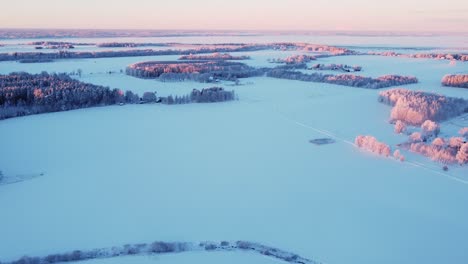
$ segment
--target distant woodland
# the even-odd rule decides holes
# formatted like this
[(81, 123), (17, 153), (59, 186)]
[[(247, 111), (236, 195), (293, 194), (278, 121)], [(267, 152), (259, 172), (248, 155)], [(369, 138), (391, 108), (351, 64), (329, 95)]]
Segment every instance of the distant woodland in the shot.
[(404, 89), (393, 89), (389, 90), (383, 91), (379, 94), (379, 101), (386, 104), (393, 106), (391, 113), (391, 120), (400, 120), (408, 124), (415, 125), (421, 125), (425, 120), (442, 121), (468, 112), (468, 100), (460, 98), (456, 98), (430, 93), (419, 91), (415, 91)]
[(459, 74), (457, 75), (445, 75), (442, 80), (442, 85), (452, 87), (468, 88), (468, 74)]
[(268, 77), (283, 79), (304, 81), (309, 82), (314, 82), (327, 83), (347, 86), (371, 89), (377, 89), (399, 85), (418, 83), (418, 78), (410, 76), (387, 75), (376, 78), (366, 77), (349, 74), (342, 74), (336, 75), (316, 73), (308, 74), (296, 71), (278, 69), (274, 69), (266, 73)]
[(219, 87), (207, 88), (200, 91), (195, 88), (189, 95), (179, 96), (157, 97), (154, 92), (145, 92), (142, 97), (130, 91), (124, 92), (118, 89), (110, 89), (110, 88), (78, 81), (65, 74), (49, 74), (44, 72), (40, 74), (14, 73), (7, 75), (0, 75), (0, 119), (4, 119), (35, 114), (70, 110), (84, 108), (128, 103), (129, 104), (152, 103), (177, 104), (192, 103), (220, 102), (233, 100), (237, 99), (234, 91), (227, 91)]

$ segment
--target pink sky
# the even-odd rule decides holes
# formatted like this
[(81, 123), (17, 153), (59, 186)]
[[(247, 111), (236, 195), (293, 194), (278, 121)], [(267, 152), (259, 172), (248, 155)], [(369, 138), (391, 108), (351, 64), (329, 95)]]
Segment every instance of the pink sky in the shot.
[(237, 0), (233, 1), (211, 0), (172, 0), (168, 1), (150, 0), (40, 0), (4, 0), (2, 4), (2, 15), (0, 21), (0, 28), (78, 28), (167, 29), (233, 29), (262, 30), (369, 30), (410, 31), (468, 31), (468, 0), (455, 0), (436, 1), (432, 0), (396, 0), (389, 1), (369, 0), (256, 0)]

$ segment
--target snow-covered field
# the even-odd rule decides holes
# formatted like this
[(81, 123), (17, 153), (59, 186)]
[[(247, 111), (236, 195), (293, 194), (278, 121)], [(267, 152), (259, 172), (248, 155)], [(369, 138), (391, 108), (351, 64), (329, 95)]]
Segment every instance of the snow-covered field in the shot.
[(266, 257), (248, 253), (228, 252), (186, 252), (179, 254), (168, 254), (153, 256), (137, 256), (92, 260), (80, 262), (84, 264), (132, 264), (136, 263), (143, 264), (149, 264), (160, 263), (169, 264), (192, 263), (212, 263), (235, 264), (272, 264), (282, 263), (284, 262)]
[[(0, 122), (0, 167), (6, 176), (44, 172), (44, 176), (13, 184), (0, 186), (0, 261), (13, 260), (25, 255), (39, 256), (78, 249), (89, 249), (150, 241), (250, 240), (270, 245), (330, 264), (369, 263), (440, 263), (463, 264), (468, 260), (468, 167), (451, 166), (448, 172), (441, 171), (442, 165), (418, 155), (404, 152), (407, 162), (376, 156), (357, 149), (352, 143), (358, 134), (371, 134), (393, 146), (405, 140), (404, 136), (395, 134), (389, 122), (390, 107), (377, 102), (378, 91), (341, 86), (257, 77), (242, 80), (242, 86), (224, 86), (237, 92), (240, 101), (211, 104), (114, 106), (16, 118)], [(67, 72), (83, 68), (83, 81), (136, 91), (157, 90), (160, 95), (188, 93), (192, 88), (207, 87), (198, 83), (164, 83), (104, 72), (118, 71), (131, 63), (144, 60), (169, 60), (178, 56), (162, 56), (66, 61), (32, 64), (0, 62), (0, 74), (23, 70), (30, 72), (52, 71)], [(448, 61), (365, 56), (321, 58), (318, 63), (339, 63), (363, 66), (362, 76), (375, 76), (390, 74), (415, 75), (421, 83), (405, 87), (468, 98), (468, 90), (442, 87), (439, 81), (445, 73), (468, 72), (468, 63), (450, 65)], [(177, 255), (145, 256), (86, 261), (90, 263), (274, 263), (278, 261), (252, 254), (233, 252), (190, 252)], [(244, 53), (252, 57), (251, 65), (262, 66), (270, 58), (286, 57), (288, 52)], [(311, 144), (309, 139), (332, 137), (337, 143), (319, 146)], [(442, 133), (452, 133), (454, 125), (452, 120), (442, 124)]]

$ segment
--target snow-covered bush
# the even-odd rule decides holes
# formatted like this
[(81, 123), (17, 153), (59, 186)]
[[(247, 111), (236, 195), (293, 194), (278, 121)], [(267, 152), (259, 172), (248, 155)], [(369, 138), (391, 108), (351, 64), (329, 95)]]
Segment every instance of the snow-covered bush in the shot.
[(457, 150), (461, 147), (464, 142), (464, 139), (461, 137), (451, 137), (449, 140), (449, 144), (448, 142), (449, 147), (456, 148)]
[(457, 161), (461, 164), (465, 164), (468, 163), (468, 143), (464, 143), (460, 148), (456, 156)]
[(420, 125), (427, 120), (440, 121), (457, 116), (468, 111), (468, 101), (460, 98), (455, 98), (419, 91), (414, 91), (400, 88), (380, 92), (379, 97), (379, 101), (392, 106), (391, 117), (392, 120), (400, 120), (412, 125)]
[(432, 141), (432, 145), (437, 148), (441, 149), (444, 148), (444, 147), (446, 143), (444, 139), (442, 138), (438, 137), (436, 138)]
[(410, 142), (416, 143), (424, 141), (423, 140), (423, 138), (420, 132), (414, 132), (410, 135), (409, 140), (410, 138)]
[(397, 120), (395, 123), (394, 129), (395, 133), (399, 134), (405, 132), (406, 130), (406, 126), (404, 122), (400, 120)]
[(456, 75), (445, 75), (442, 80), (442, 84), (445, 86), (458, 87), (464, 88), (468, 88), (468, 74), (458, 74)]
[(297, 64), (299, 64), (306, 63), (317, 59), (313, 56), (307, 55), (293, 55), (282, 59), (271, 59), (270, 62), (275, 63)]
[(403, 156), (400, 152), (400, 150), (396, 149), (398, 150), (395, 150), (393, 154), (394, 158), (403, 162), (405, 159), (404, 154)]
[(455, 155), (456, 157), (456, 153), (453, 149), (449, 148), (445, 148), (433, 145), (428, 145), (424, 143), (420, 142), (421, 143), (412, 143), (410, 146), (410, 150), (414, 152), (419, 153), (432, 159), (432, 160), (439, 161), (445, 163), (454, 163), (456, 160)]
[(440, 127), (437, 123), (430, 120), (427, 120), (422, 123), (421, 128), (422, 134), (424, 138), (436, 137), (440, 132)]
[(388, 157), (391, 153), (391, 148), (386, 144), (378, 141), (375, 137), (371, 136), (364, 136), (360, 135), (356, 137), (355, 142), (356, 146), (363, 149)]
[(468, 140), (468, 127), (464, 127), (463, 129), (462, 127), (459, 131), (459, 134), (463, 137), (467, 138)]

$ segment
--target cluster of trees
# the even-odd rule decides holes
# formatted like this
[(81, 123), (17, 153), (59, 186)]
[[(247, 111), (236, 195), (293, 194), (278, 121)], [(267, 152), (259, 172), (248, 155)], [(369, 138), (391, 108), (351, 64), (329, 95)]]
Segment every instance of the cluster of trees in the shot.
[(460, 114), (468, 112), (468, 101), (460, 98), (455, 98), (419, 91), (414, 91), (400, 88), (380, 92), (378, 100), (383, 103), (393, 106), (391, 113), (391, 120), (400, 120), (408, 124), (415, 125), (419, 125), (428, 120), (440, 121), (460, 115)]
[(402, 153), (401, 155), (400, 149), (399, 151), (398, 149), (394, 151), (393, 156), (394, 158), (403, 162), (404, 160), (405, 162), (405, 157)]
[(14, 73), (7, 75), (0, 75), (0, 119), (50, 112), (64, 111), (95, 106), (101, 106), (126, 103), (130, 104), (153, 103), (175, 104), (196, 103), (219, 102), (235, 100), (236, 96), (234, 91), (226, 91), (220, 87), (207, 88), (200, 90), (194, 89), (190, 94), (183, 96), (179, 96), (157, 97), (155, 92), (145, 92), (142, 97), (131, 91), (127, 91), (124, 93), (120, 90), (81, 82), (74, 79), (65, 74), (49, 74), (45, 72), (40, 74)]
[(458, 163), (463, 165), (468, 163), (468, 144), (462, 138), (458, 137), (451, 137), (448, 142), (442, 138), (436, 138), (429, 144), (422, 142), (415, 142), (410, 144), (410, 150), (414, 152), (419, 153), (432, 159), (443, 163)]
[[(24, 59), (68, 59), (91, 58), (125, 57), (140, 56), (178, 55), (184, 55), (209, 53), (243, 52), (250, 51), (267, 50), (271, 49), (276, 50), (301, 50), (327, 53), (320, 56), (352, 55), (357, 53), (351, 50), (344, 48), (321, 45), (317, 45), (301, 43), (282, 43), (260, 44), (246, 44), (239, 43), (235, 44), (212, 44), (188, 45), (190, 49), (173, 49), (161, 50), (145, 49), (117, 51), (79, 52), (74, 52), (61, 50), (58, 52), (49, 53), (37, 52), (24, 52), (0, 53), (0, 61), (14, 61)], [(119, 47), (129, 45), (130, 47), (141, 46), (174, 46), (181, 45), (176, 43), (170, 44), (148, 43), (102, 43), (97, 45), (101, 47)], [(66, 46), (71, 44), (58, 42), (56, 46)], [(73, 45), (78, 45), (74, 43)]]
[(197, 61), (183, 62), (179, 61), (173, 62), (143, 62), (130, 65), (126, 69), (126, 73), (129, 75), (140, 78), (158, 78), (162, 81), (177, 81), (190, 80), (202, 82), (212, 82), (220, 79), (224, 80), (235, 81), (239, 78), (244, 78), (263, 75), (266, 70), (253, 68), (242, 63), (218, 60), (214, 61)]
[(203, 55), (197, 55), (193, 54), (185, 55), (180, 57), (179, 60), (246, 60), (251, 58), (248, 56), (234, 56), (230, 54), (226, 53), (213, 53), (215, 54)]
[(143, 49), (135, 50), (111, 51), (85, 52), (87, 51), (75, 52), (61, 50), (58, 52), (49, 53), (37, 52), (24, 52), (0, 53), (0, 61), (13, 61), (25, 59), (69, 59), (92, 58), (126, 57), (141, 56), (179, 55), (185, 55), (205, 53), (228, 52), (254, 51), (272, 48), (272, 45), (254, 44), (244, 44), (246, 45), (232, 46), (215, 46), (217, 45), (202, 46), (192, 49), (179, 50), (181, 49), (173, 50), (174, 49), (163, 50)]
[(318, 262), (300, 256), (294, 253), (269, 246), (247, 241), (240, 241), (202, 242), (198, 243), (184, 242), (169, 242), (158, 241), (151, 243), (127, 244), (123, 246), (115, 246), (110, 248), (106, 248), (87, 250), (76, 250), (66, 253), (52, 254), (42, 257), (34, 257), (24, 256), (17, 260), (9, 262), (11, 264), (48, 264), (70, 262), (74, 262), (86, 260), (110, 258), (114, 257), (136, 255), (148, 255), (172, 253), (176, 253), (199, 250), (212, 251), (216, 250), (221, 251), (231, 251), (235, 250), (250, 251), (259, 254), (291, 263), (313, 264)]
[(157, 241), (152, 243), (128, 244), (121, 246), (112, 247), (112, 248), (88, 250), (84, 251), (76, 250), (66, 253), (52, 254), (42, 257), (33, 257), (25, 256), (15, 261), (9, 262), (12, 264), (48, 264), (70, 262), (74, 262), (93, 259), (106, 258), (121, 256), (141, 254), (143, 253), (152, 254), (170, 253), (183, 252), (192, 250), (193, 246), (191, 243), (183, 242), (165, 242)]
[(318, 52), (327, 53), (330, 55), (335, 55), (333, 56), (342, 55), (353, 55), (358, 53), (354, 51), (346, 48), (324, 45), (317, 44), (301, 43), (283, 42), (285, 43), (274, 43), (273, 49), (282, 50), (298, 50), (310, 52)]
[(4, 176), (2, 171), (0, 169), (0, 181), (2, 181)]
[(445, 75), (442, 80), (442, 85), (446, 86), (455, 87), (468, 88), (468, 74), (460, 74), (456, 75)]
[(459, 134), (463, 137), (465, 137), (468, 141), (468, 127), (463, 127), (465, 128), (461, 128), (459, 131)]
[(421, 132), (413, 132), (409, 137), (409, 141), (403, 145), (409, 148), (410, 151), (421, 154), (430, 158), (435, 161), (438, 161), (444, 163), (455, 163), (464, 164), (468, 163), (468, 143), (466, 142), (468, 138), (468, 128), (464, 128), (460, 129), (459, 133), (463, 137), (456, 137), (446, 138), (438, 137), (440, 130), (440, 126), (435, 122), (427, 120), (421, 124)]
[(375, 78), (366, 77), (348, 74), (335, 75), (318, 73), (306, 74), (301, 72), (279, 69), (274, 69), (267, 72), (267, 76), (270, 77), (283, 79), (296, 80), (311, 82), (317, 82), (334, 84), (348, 86), (371, 89), (376, 89), (399, 85), (415, 83), (419, 82), (416, 77), (409, 76), (388, 75)]
[(468, 54), (464, 54), (458, 53), (454, 54), (444, 53), (423, 53), (409, 54), (405, 54), (393, 52), (385, 51), (387, 52), (369, 52), (366, 54), (371, 55), (387, 56), (398, 57), (414, 58), (433, 59), (445, 60), (462, 61), (468, 61)]
[(40, 74), (14, 73), (7, 75), (0, 75), (0, 119), (49, 112), (63, 111), (87, 107), (109, 105), (124, 102), (124, 97), (122, 91), (115, 89), (112, 90), (107, 87), (100, 86), (81, 82), (71, 78), (65, 74), (49, 74), (45, 72)]
[(407, 128), (405, 123), (403, 121), (399, 120), (398, 119), (395, 123), (394, 129), (395, 133), (400, 134), (405, 132)]
[(42, 63), (53, 62), (53, 60), (51, 59), (23, 59), (18, 61), (20, 62), (18, 63)]
[(300, 64), (307, 63), (311, 61), (316, 60), (316, 58), (315, 56), (307, 55), (295, 55), (284, 58), (272, 59), (269, 59), (269, 62), (273, 63), (277, 63), (296, 64)]
[(311, 69), (316, 70), (331, 70), (335, 71), (352, 72), (357, 72), (362, 70), (362, 67), (360, 66), (353, 66), (341, 64), (314, 64), (311, 68)]
[(193, 89), (190, 95), (190, 101), (193, 102), (199, 103), (214, 102), (218, 102), (235, 100), (236, 96), (234, 90), (230, 91), (225, 91), (223, 88), (219, 87), (213, 87), (211, 88), (207, 88), (203, 89), (200, 91), (196, 89)]
[(373, 152), (379, 155), (382, 155), (387, 157), (391, 155), (391, 150), (390, 146), (382, 142), (379, 142), (375, 137), (371, 136), (366, 136), (360, 135), (356, 137), (355, 142), (356, 146), (360, 148), (364, 149), (368, 151)]
[(163, 43), (143, 43), (123, 42), (106, 42), (104, 43), (100, 43), (96, 44), (97, 47), (108, 48), (122, 48), (127, 47), (132, 48), (136, 47), (155, 46), (164, 47), (170, 45)]
[(57, 41), (33, 41), (35, 42), (31, 42), (27, 43), (27, 45), (40, 46), (66, 46), (64, 45), (72, 46), (76, 46), (93, 45), (89, 43), (77, 43)]
[[(172, 105), (173, 104), (203, 103), (220, 102), (235, 100), (236, 96), (234, 91), (226, 91), (220, 87), (203, 88), (201, 91), (197, 89), (193, 89), (191, 93), (183, 96), (176, 96), (170, 95), (166, 97), (157, 97), (156, 93), (150, 92), (145, 92), (141, 100), (142, 103), (159, 103)], [(127, 99), (127, 93), (129, 98), (135, 95), (128, 90), (125, 96)], [(137, 95), (133, 97), (136, 102), (140, 101)]]

